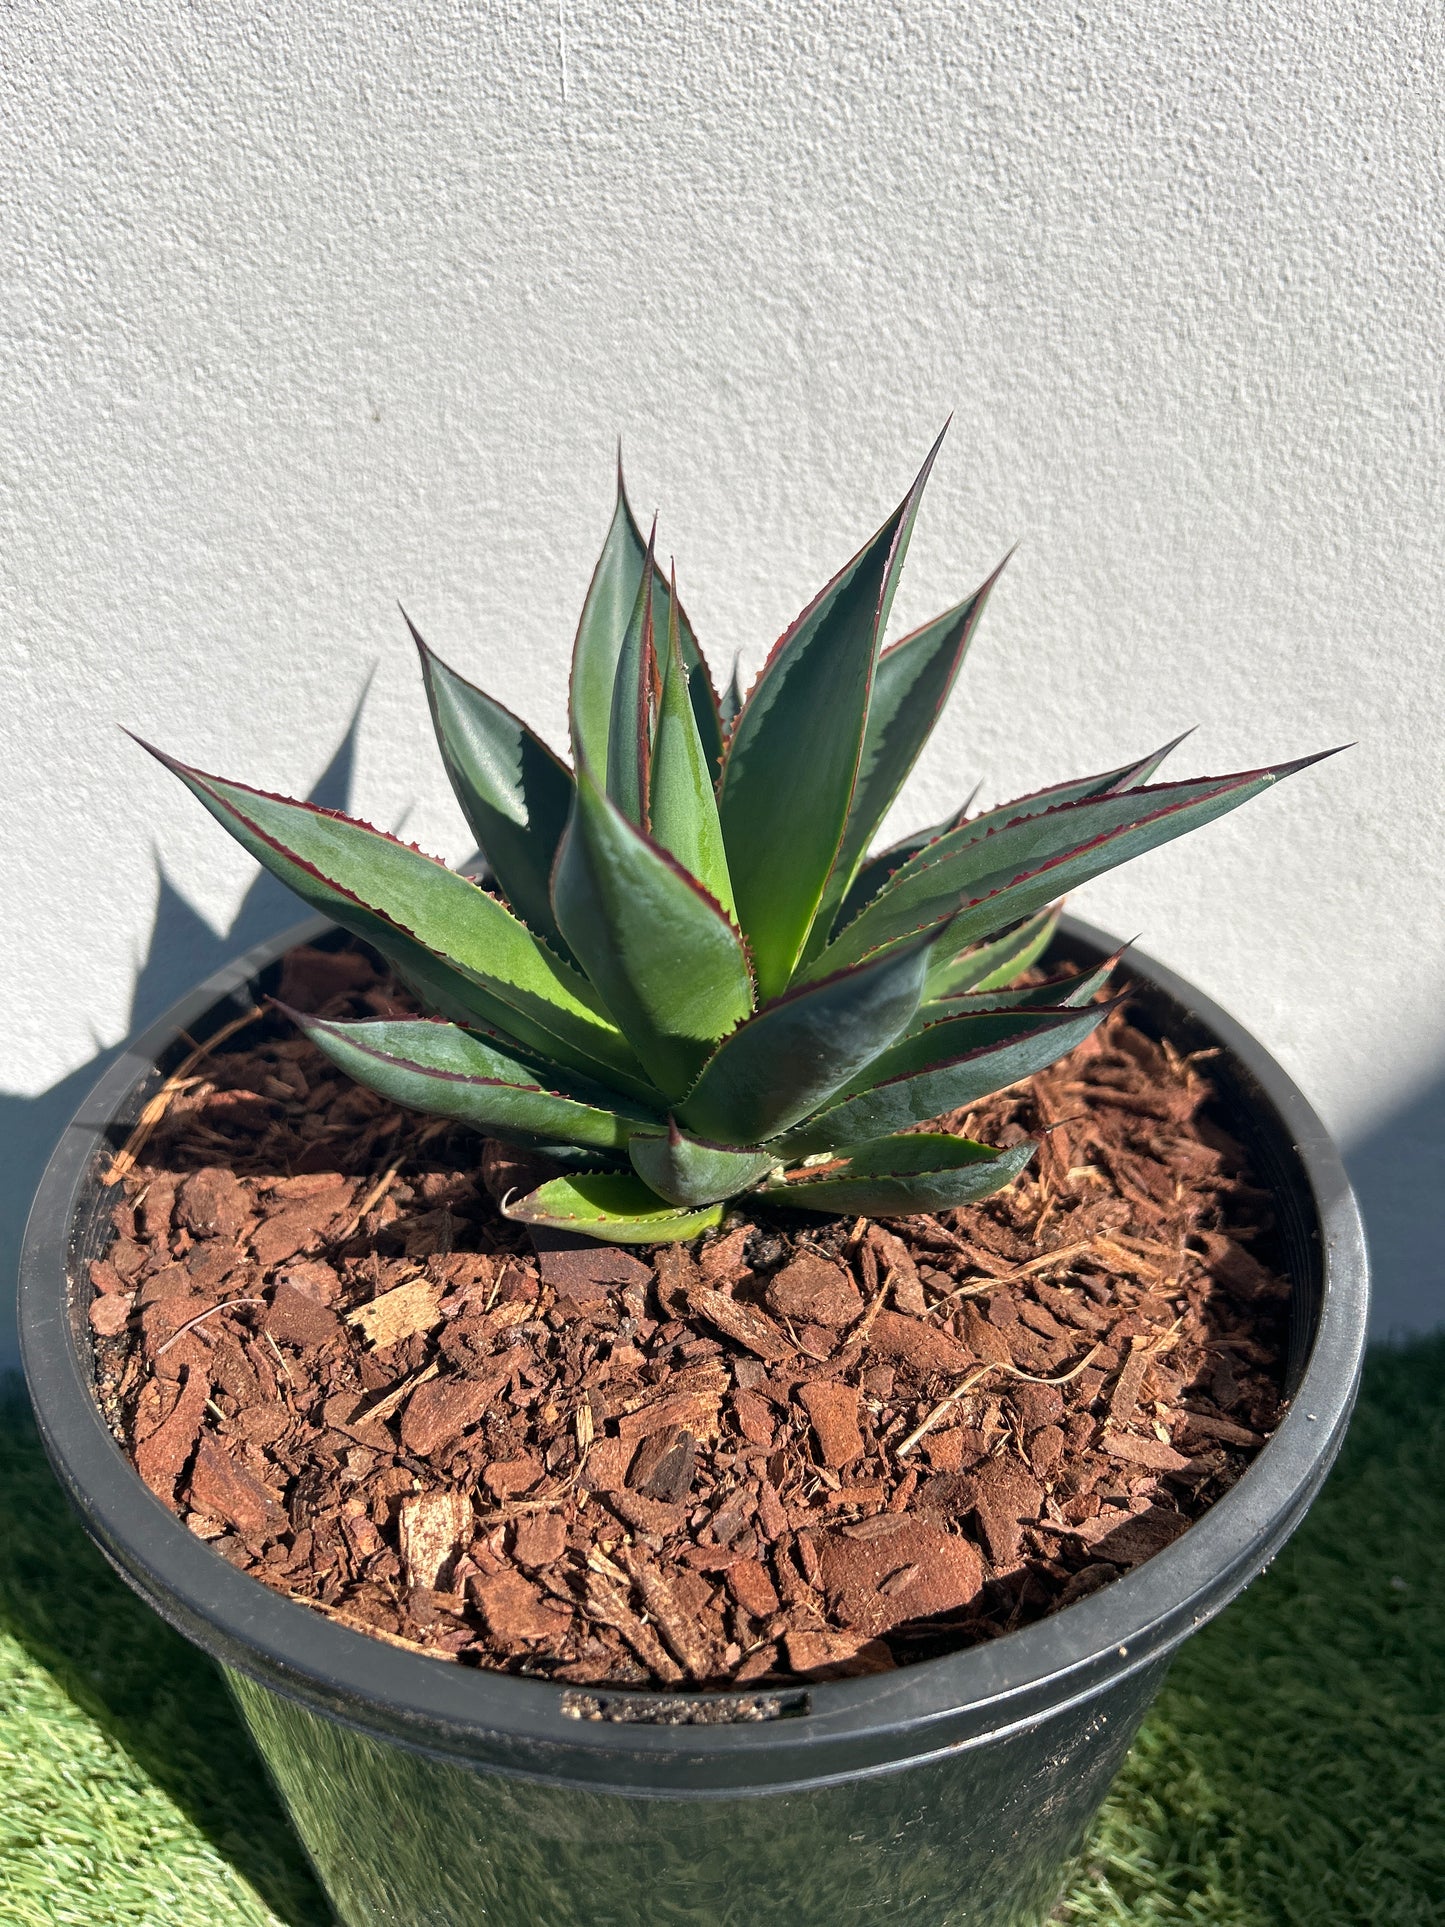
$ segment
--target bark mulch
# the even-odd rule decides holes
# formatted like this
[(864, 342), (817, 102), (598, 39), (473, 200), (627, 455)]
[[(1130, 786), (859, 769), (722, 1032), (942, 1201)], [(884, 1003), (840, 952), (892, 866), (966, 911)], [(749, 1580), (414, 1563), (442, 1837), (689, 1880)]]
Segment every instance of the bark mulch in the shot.
[[(277, 1018), (263, 1017), (181, 1068), (116, 1166), (115, 1239), (91, 1267), (99, 1397), (110, 1424), (151, 1490), (219, 1555), (274, 1589), (348, 1625), (439, 1657), (584, 1686), (770, 1685), (881, 1670), (1002, 1635), (1082, 1598), (1165, 1547), (1237, 1480), (1280, 1418), (1287, 1284), (1277, 1268), (1271, 1201), (1216, 1118), (1208, 1067), (1133, 1027), (1125, 1007), (1059, 1066), (944, 1123), (998, 1145), (1047, 1131), (1024, 1178), (980, 1206), (886, 1223), (742, 1212), (694, 1246), (628, 1249), (528, 1237), (495, 1202), (536, 1177), (525, 1155), (441, 1121), (402, 1113), (346, 1080)], [(365, 951), (293, 951), (279, 994), (300, 1007), (358, 1017), (407, 1007)]]

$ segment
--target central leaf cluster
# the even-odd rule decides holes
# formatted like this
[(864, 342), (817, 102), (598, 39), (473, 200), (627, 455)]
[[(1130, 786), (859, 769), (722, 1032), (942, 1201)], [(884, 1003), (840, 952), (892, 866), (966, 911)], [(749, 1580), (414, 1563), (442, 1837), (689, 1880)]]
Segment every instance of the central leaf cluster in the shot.
[(1060, 892), (1232, 809), (1303, 763), (1156, 786), (1150, 781), (1171, 745), (1135, 763), (940, 824), (870, 856), (869, 847), (942, 711), (998, 572), (958, 605), (886, 649), (880, 645), (935, 447), (906, 498), (779, 639), (746, 699), (719, 695), (676, 591), (639, 529), (622, 488), (578, 628), (570, 682), (571, 768), (518, 718), (443, 664), (415, 633), (435, 730), (449, 779), (491, 871), (488, 889), (362, 823), (165, 761), (237, 839), (308, 902), (375, 946), (436, 1016), (350, 1023), (295, 1016), (331, 1060), (388, 1098), (554, 1154), (571, 1168), (510, 1207), (514, 1216), (627, 1242), (688, 1238), (720, 1220), (725, 1200), (745, 1191), (822, 1212), (891, 1213), (941, 1209), (986, 1195), (1022, 1170), (1033, 1145), (1000, 1150), (919, 1126), (1032, 1074), (1087, 1037), (1108, 1009), (1093, 999), (1111, 969), (1007, 989), (1048, 948)]

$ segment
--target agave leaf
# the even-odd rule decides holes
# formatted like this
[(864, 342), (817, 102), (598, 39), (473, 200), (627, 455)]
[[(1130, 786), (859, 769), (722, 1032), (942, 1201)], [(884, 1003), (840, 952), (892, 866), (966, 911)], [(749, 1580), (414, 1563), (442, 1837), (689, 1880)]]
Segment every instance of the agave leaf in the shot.
[(515, 1203), (503, 1206), (504, 1215), (524, 1223), (575, 1232), (601, 1241), (621, 1244), (688, 1241), (722, 1222), (725, 1207), (720, 1203), (690, 1211), (681, 1211), (655, 1194), (633, 1173), (589, 1173), (555, 1178)]
[(649, 825), (654, 842), (668, 850), (731, 917), (734, 907), (711, 770), (705, 748), (699, 736), (680, 646), (680, 633), (674, 580), (669, 597), (669, 621), (660, 700), (652, 754)]
[(924, 993), (925, 1002), (962, 992), (1006, 986), (1044, 954), (1053, 939), (1062, 910), (1062, 904), (1054, 904), (1017, 924), (993, 940), (956, 954), (947, 924), (933, 948)]
[(844, 1086), (905, 1030), (916, 1011), (926, 965), (927, 946), (903, 947), (881, 960), (786, 994), (763, 1008), (724, 1039), (676, 1113), (690, 1131), (722, 1143), (755, 1144), (791, 1127)]
[(607, 792), (628, 820), (644, 830), (648, 829), (651, 744), (651, 704), (656, 665), (653, 588), (656, 581), (655, 526), (647, 544), (637, 596), (621, 644), (614, 682), (607, 751)]
[(770, 1183), (760, 1194), (768, 1200), (826, 1213), (894, 1215), (936, 1211), (971, 1202), (995, 1191), (1014, 1179), (1030, 1160), (1037, 1146), (1032, 1140), (1003, 1151), (951, 1135), (912, 1133), (860, 1145), (851, 1150), (846, 1164), (829, 1167), (817, 1175)]
[(748, 1188), (778, 1164), (776, 1154), (764, 1148), (714, 1144), (682, 1133), (672, 1122), (665, 1129), (633, 1131), (626, 1146), (635, 1171), (654, 1192), (675, 1206), (689, 1208), (725, 1200)]
[(832, 930), (835, 937), (877, 893), (903, 864), (920, 851), (966, 821), (968, 811), (978, 792), (977, 784), (963, 806), (941, 822), (910, 834), (867, 859), (859, 869), (855, 880), (834, 916)]
[[(720, 774), (723, 754), (723, 736), (721, 703), (709, 670), (685, 611), (677, 600), (674, 587), (669, 595), (669, 603), (676, 609), (680, 648), (687, 675), (687, 685), (695, 722), (709, 772), (711, 782), (715, 786)], [(655, 626), (666, 634), (669, 615), (655, 609)], [(658, 587), (666, 594), (665, 584)]]
[(552, 1087), (532, 1066), (471, 1032), (448, 1023), (422, 1019), (383, 1020), (343, 1023), (313, 1018), (278, 1004), (327, 1058), (354, 1079), (396, 1103), (458, 1121), (509, 1140), (535, 1144), (559, 1142), (595, 1149), (621, 1150), (639, 1121), (648, 1121), (648, 1113), (607, 1094), (605, 1103), (592, 1094)]
[(814, 953), (826, 942), (839, 909), (852, 886), (868, 845), (890, 809), (932, 731), (951, 692), (982, 611), (1004, 565), (1000, 565), (979, 589), (963, 602), (882, 652), (878, 660), (856, 783), (841, 844), (810, 937), (809, 950)]
[[(1041, 814), (1060, 805), (1092, 796), (1110, 794), (1147, 783), (1165, 759), (1193, 731), (1187, 731), (1147, 756), (1117, 769), (1055, 785), (1017, 799), (975, 819), (974, 828), (980, 833), (1021, 817)], [(908, 836), (883, 851), (871, 856), (859, 871), (832, 923), (834, 935), (839, 934), (907, 861), (946, 834), (964, 827), (980, 786), (976, 786), (960, 809), (941, 823)]]
[(612, 520), (587, 595), (573, 649), (569, 695), (569, 719), (574, 762), (585, 756), (600, 770), (607, 771), (614, 687), (622, 643), (635, 607), (647, 552), (626, 497), (619, 458), (616, 500)]
[(771, 999), (786, 988), (808, 937), (841, 842), (859, 765), (882, 624), (937, 443), (913, 487), (876, 535), (803, 611), (775, 646), (743, 706), (726, 744), (719, 799), (721, 822), (738, 914), (753, 955), (760, 996)]
[(600, 787), (585, 760), (577, 770), (577, 803), (560, 851), (553, 884), (553, 905), (563, 934), (650, 1076), (670, 1099), (690, 1088), (717, 1040), (739, 1023), (752, 1007), (751, 979), (742, 939), (722, 909), (676, 861), (627, 819)]
[(1075, 801), (979, 833), (979, 818), (952, 832), (907, 862), (811, 967), (817, 977), (952, 920), (947, 939), (954, 947), (977, 941), (1093, 877), (1223, 815), (1276, 782), (1321, 759), (1316, 755), (1283, 765), (1219, 777), (1147, 787)]
[(599, 1010), (587, 980), (553, 955), (501, 903), (473, 883), (407, 844), (343, 815), (229, 782), (181, 764), (148, 745), (143, 745), (186, 784), (216, 819), (260, 862), (305, 900), (384, 952), (414, 982), (444, 997), (451, 1014), (469, 1014), (508, 1033), (524, 1046), (586, 1075), (646, 1097), (651, 1087), (628, 1044)]
[[(641, 582), (647, 546), (628, 502), (619, 458), (614, 516), (589, 590), (574, 646), (569, 703), (573, 757), (586, 756), (600, 771), (607, 771), (613, 697), (619, 655)], [(718, 698), (685, 611), (679, 610), (680, 645), (688, 672), (689, 690), (701, 739), (714, 773), (721, 766), (722, 738)], [(654, 627), (666, 633), (666, 585), (653, 576)]]
[(787, 1135), (782, 1147), (788, 1156), (816, 1153), (900, 1131), (969, 1104), (1037, 1072), (1075, 1047), (1101, 1023), (1112, 1006), (1095, 1004), (1083, 1009), (975, 1011), (942, 1019), (887, 1049), (830, 1104)]
[(571, 806), (574, 785), (570, 771), (524, 722), (451, 669), (428, 647), (408, 616), (408, 626), (419, 653), (430, 712), (447, 775), (474, 837), (507, 901), (532, 930), (561, 949), (548, 888), (552, 864)]
[(731, 675), (727, 686), (720, 699), (719, 711), (725, 737), (730, 732), (742, 708), (743, 698), (740, 680), (740, 661), (735, 658)]
[(1053, 785), (1001, 804), (969, 821), (966, 810), (948, 827), (981, 836), (1025, 818), (1041, 816), (1065, 804), (1096, 798), (1119, 795), (1144, 786), (1172, 752), (1195, 731), (1191, 728), (1138, 760), (1115, 769)]
[(1078, 974), (1051, 978), (1037, 984), (1014, 988), (983, 989), (951, 994), (923, 1002), (906, 1035), (913, 1036), (947, 1017), (991, 1011), (1083, 1008), (1106, 982), (1123, 954), (1123, 947), (1091, 969)]

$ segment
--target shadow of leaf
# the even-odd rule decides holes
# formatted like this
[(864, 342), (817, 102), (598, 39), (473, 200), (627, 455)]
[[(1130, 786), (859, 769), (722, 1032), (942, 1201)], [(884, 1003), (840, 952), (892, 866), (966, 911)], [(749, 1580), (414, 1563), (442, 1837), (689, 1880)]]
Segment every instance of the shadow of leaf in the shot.
[(1373, 1273), (1372, 1334), (1390, 1340), (1445, 1327), (1445, 1083), (1445, 1065), (1431, 1081), (1369, 1134), (1345, 1146), (1345, 1159), (1362, 1211), (1369, 1240)]
[[(229, 929), (221, 935), (212, 929), (173, 885), (160, 864), (157, 906), (148, 951), (135, 980), (127, 1028), (130, 1035), (149, 1025), (198, 982), (250, 946), (300, 921), (305, 907), (268, 873), (258, 870)], [(0, 1372), (19, 1368), (14, 1309), (14, 1284), (28, 1206), (55, 1143), (89, 1089), (118, 1052), (117, 1046), (101, 1051), (48, 1090), (32, 1096), (0, 1092), (0, 1152), (7, 1178), (0, 1195)], [(344, 735), (308, 799), (326, 808), (348, 808), (358, 727), (365, 696), (364, 689)]]

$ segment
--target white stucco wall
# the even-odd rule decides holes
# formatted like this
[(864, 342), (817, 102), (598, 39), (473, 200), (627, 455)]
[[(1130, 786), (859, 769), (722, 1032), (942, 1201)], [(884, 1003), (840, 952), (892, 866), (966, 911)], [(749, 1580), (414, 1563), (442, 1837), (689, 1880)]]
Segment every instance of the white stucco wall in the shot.
[(247, 863), (196, 806), (117, 732), (119, 721), (220, 772), (301, 793), (326, 763), (368, 678), (354, 804), (454, 858), (466, 843), (429, 740), (398, 596), (440, 650), (560, 739), (569, 636), (608, 512), (613, 439), (622, 433), (638, 508), (655, 507), (705, 646), (755, 668), (778, 629), (894, 503), (944, 415), (956, 415), (915, 542), (899, 617), (931, 615), (1021, 540), (952, 709), (897, 821), (924, 821), (980, 777), (990, 798), (1123, 760), (1197, 721), (1178, 772), (1240, 768), (1357, 738), (1357, 748), (1183, 843), (1089, 887), (1078, 907), (1191, 974), (1271, 1044), (1345, 1137), (1367, 1131), (1440, 1071), (1445, 819), (1441, 809), (1441, 14), (1421, 4), (1224, 5), (1220, 0), (931, 0), (703, 6), (541, 0), (538, 5), (108, 4), (8, 11), (0, 28), (0, 178), (5, 179), (0, 533), (6, 1088), (40, 1093), (123, 1032), (155, 909), (159, 868), (220, 929), (246, 889)]

